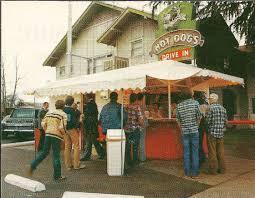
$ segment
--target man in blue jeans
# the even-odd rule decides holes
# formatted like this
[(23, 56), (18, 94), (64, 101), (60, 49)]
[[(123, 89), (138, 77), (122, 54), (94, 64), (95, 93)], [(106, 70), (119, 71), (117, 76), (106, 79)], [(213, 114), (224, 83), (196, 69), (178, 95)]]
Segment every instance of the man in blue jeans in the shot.
[(199, 103), (193, 99), (192, 100), (192, 95), (191, 91), (184, 91), (182, 97), (183, 101), (177, 105), (177, 109), (176, 114), (177, 120), (181, 128), (182, 133), (184, 160), (184, 172), (186, 176), (191, 177), (195, 179), (198, 177), (199, 173), (199, 135), (198, 131), (200, 119), (201, 119), (202, 115), (199, 108)]

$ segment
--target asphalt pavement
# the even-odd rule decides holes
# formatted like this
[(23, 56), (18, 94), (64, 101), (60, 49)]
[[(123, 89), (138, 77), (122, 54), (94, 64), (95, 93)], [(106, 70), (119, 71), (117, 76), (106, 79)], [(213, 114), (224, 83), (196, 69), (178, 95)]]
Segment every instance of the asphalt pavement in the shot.
[(33, 135), (32, 137), (30, 136), (31, 137), (26, 137), (18, 138), (13, 135), (9, 135), (7, 138), (1, 139), (1, 144), (13, 143), (17, 142), (21, 142), (30, 141), (34, 139)]
[(1, 163), (1, 197), (7, 198), (26, 197), (35, 197), (56, 198), (61, 197), (65, 191), (87, 192), (94, 193), (104, 193), (130, 195), (140, 195), (149, 198), (159, 197), (164, 198), (172, 197), (181, 198), (188, 197), (205, 190), (211, 187), (208, 185), (167, 174), (153, 170), (148, 169), (141, 167), (136, 167), (128, 172), (127, 176), (117, 177), (112, 177), (108, 176), (106, 171), (107, 165), (105, 160), (93, 160), (85, 162), (86, 168), (81, 170), (77, 170), (67, 171), (62, 164), (62, 172), (68, 178), (64, 181), (60, 182), (54, 182), (52, 178), (52, 158), (51, 154), (41, 163), (31, 179), (39, 181), (45, 184), (46, 188), (46, 191), (35, 193), (11, 185), (4, 182), (4, 177), (9, 173), (27, 177), (26, 174), (29, 164), (34, 157), (34, 151), (17, 147), (15, 148), (2, 148)]

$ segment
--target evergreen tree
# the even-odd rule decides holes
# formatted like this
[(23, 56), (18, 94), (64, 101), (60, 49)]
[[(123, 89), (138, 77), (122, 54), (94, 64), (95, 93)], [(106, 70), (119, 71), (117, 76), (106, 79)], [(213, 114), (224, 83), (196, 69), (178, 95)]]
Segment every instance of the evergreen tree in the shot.
[[(210, 16), (215, 12), (217, 12), (221, 14), (225, 19), (226, 20), (230, 20), (231, 22), (231, 26), (230, 24), (231, 29), (235, 31), (236, 33), (240, 35), (241, 39), (243, 36), (245, 39), (245, 43), (255, 45), (255, 1), (235, 1), (237, 2), (229, 1), (212, 1), (208, 2), (198, 1), (196, 2), (190, 1), (194, 3), (196, 10), (196, 14), (197, 18), (202, 18)], [(167, 4), (169, 5), (174, 3), (177, 1), (154, 1), (151, 3), (152, 9), (153, 14), (160, 4)]]

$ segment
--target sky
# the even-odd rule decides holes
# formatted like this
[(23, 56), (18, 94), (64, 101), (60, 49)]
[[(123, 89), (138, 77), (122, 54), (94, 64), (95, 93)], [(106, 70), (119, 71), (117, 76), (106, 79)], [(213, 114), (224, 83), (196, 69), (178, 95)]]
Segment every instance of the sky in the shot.
[[(12, 93), (15, 80), (15, 63), (17, 58), (18, 69), (18, 73), (21, 78), (18, 85), (18, 91), (19, 95), (24, 95), (24, 92), (38, 88), (50, 81), (55, 81), (56, 77), (55, 68), (42, 66), (43, 62), (66, 33), (68, 21), (68, 2), (58, 1), (2, 1), (1, 4), (1, 53), (2, 57), (1, 58), (5, 66), (6, 79), (7, 93)], [(132, 7), (150, 12), (152, 7), (148, 6), (149, 1), (135, 1), (137, 2), (124, 1), (112, 2), (108, 1), (108, 3), (123, 7)], [(87, 1), (72, 1), (72, 22), (74, 23), (90, 3)]]
[[(4, 63), (5, 67), (7, 93), (12, 94), (15, 80), (15, 71), (16, 59), (18, 66), (18, 73), (21, 78), (18, 85), (18, 93), (21, 95), (28, 90), (32, 90), (40, 87), (44, 85), (48, 82), (56, 80), (55, 68), (42, 66), (43, 62), (65, 34), (67, 30), (68, 18), (68, 2), (58, 1), (21, 1), (2, 1), (1, 4), (1, 44), (1, 58)], [(72, 22), (74, 23), (90, 3), (87, 1), (72, 1)], [(130, 2), (111, 2), (107, 2), (123, 7), (128, 6), (146, 10), (143, 6), (144, 4), (148, 4), (148, 2), (136, 2), (131, 4)], [(147, 6), (147, 12), (151, 9)]]

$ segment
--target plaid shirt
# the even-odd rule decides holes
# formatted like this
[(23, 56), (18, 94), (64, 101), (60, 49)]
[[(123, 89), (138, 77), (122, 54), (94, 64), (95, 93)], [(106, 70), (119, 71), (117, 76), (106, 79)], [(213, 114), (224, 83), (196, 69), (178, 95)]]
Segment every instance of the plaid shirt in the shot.
[(202, 115), (199, 108), (199, 103), (196, 101), (192, 99), (188, 99), (184, 101), (177, 105), (176, 116), (176, 117), (179, 123), (180, 122), (183, 135), (184, 134), (197, 133), (198, 131), (198, 121), (201, 119)]
[(142, 111), (140, 106), (136, 104), (131, 104), (133, 105), (128, 105), (127, 108), (128, 118), (125, 129), (126, 129), (126, 132), (133, 132), (137, 129), (141, 130), (143, 126), (141, 126), (140, 121), (143, 121), (144, 119)]
[(224, 136), (224, 130), (223, 130), (226, 125), (227, 120), (227, 116), (226, 109), (222, 106), (219, 104), (211, 104), (209, 107), (209, 109), (206, 116), (206, 121), (208, 126), (208, 130), (212, 136), (213, 136), (216, 138), (223, 138)]

